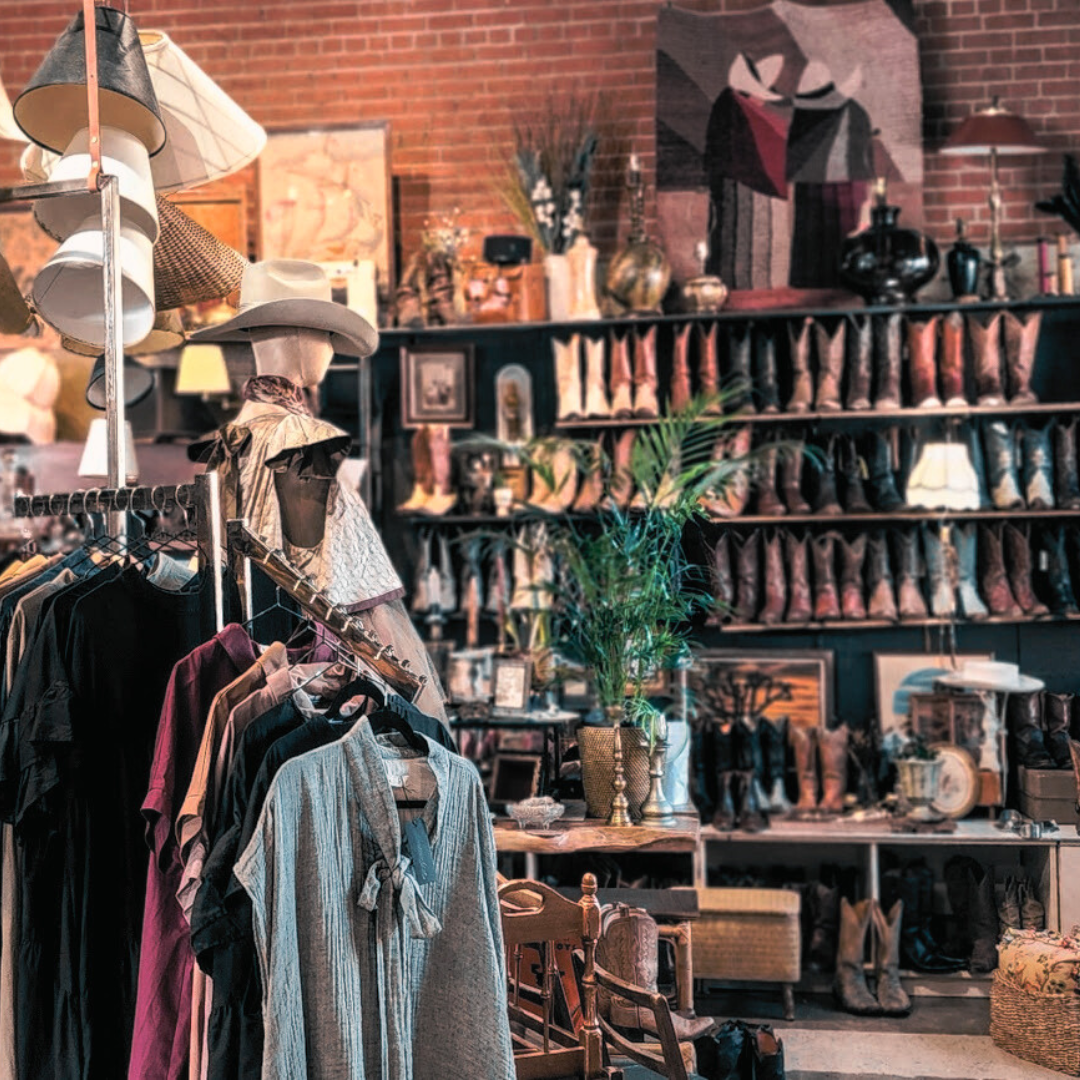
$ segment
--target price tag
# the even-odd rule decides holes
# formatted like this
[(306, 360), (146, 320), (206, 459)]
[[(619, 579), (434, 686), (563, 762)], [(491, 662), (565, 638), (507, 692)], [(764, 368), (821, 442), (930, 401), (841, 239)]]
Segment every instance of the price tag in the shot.
[(429, 839), (423, 821), (418, 818), (404, 824), (404, 845), (411, 862), (411, 868), (418, 884), (427, 884), (436, 881), (436, 870)]

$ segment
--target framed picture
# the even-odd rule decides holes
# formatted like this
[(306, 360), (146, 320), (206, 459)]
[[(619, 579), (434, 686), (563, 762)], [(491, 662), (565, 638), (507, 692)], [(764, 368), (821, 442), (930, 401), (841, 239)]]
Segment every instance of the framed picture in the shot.
[(925, 653), (874, 653), (875, 697), (882, 736), (895, 732), (905, 736), (909, 733), (912, 692), (931, 693), (935, 677), (958, 669), (964, 661), (988, 661), (993, 659), (993, 653), (968, 653), (956, 655)]
[(595, 687), (587, 672), (572, 672), (564, 675), (561, 688), (561, 706), (567, 710), (588, 710), (594, 707), (596, 700)]
[(975, 693), (939, 692), (926, 693), (916, 691), (910, 693), (910, 722), (912, 734), (920, 735), (929, 743), (947, 742), (961, 747), (977, 762), (981, 761), (984, 738), (984, 719), (988, 711), (982, 697)]
[(687, 677), (692, 704), (699, 717), (716, 720), (727, 719), (747, 712), (773, 721), (786, 716), (792, 726), (805, 727), (826, 726), (834, 710), (834, 653), (830, 650), (752, 650), (730, 649), (704, 651), (697, 654)]
[(493, 708), (499, 712), (526, 712), (529, 704), (531, 683), (531, 662), (524, 659), (496, 659), (494, 663), (493, 678)]
[(448, 659), (447, 685), (451, 700), (457, 703), (469, 702), (490, 701), (492, 694), (492, 678), (494, 654), (494, 647), (458, 650), (452, 653)]
[(209, 191), (203, 189), (177, 194), (170, 200), (182, 209), (184, 213), (208, 231), (216, 238), (238, 252), (246, 259), (250, 249), (247, 209), (247, 196), (244, 188), (232, 187), (227, 190)]
[(440, 424), (452, 427), (471, 428), (474, 422), (473, 407), (473, 381), (474, 351), (471, 343), (451, 346), (423, 346), (401, 347), (401, 364), (403, 426), (414, 429), (429, 424)]
[(372, 260), (376, 263), (379, 293), (387, 300), (393, 292), (390, 150), (390, 127), (388, 121), (319, 130), (270, 132), (258, 166), (259, 226), (259, 258), (296, 258), (322, 263)]
[(501, 753), (495, 754), (489, 792), (489, 801), (493, 804), (504, 804), (513, 803), (538, 795), (542, 763), (540, 755)]

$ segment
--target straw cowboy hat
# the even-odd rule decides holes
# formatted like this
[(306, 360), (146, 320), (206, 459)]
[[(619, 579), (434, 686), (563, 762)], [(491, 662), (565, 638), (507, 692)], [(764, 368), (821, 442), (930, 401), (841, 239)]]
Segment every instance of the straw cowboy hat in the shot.
[(332, 300), (331, 282), (321, 266), (306, 261), (279, 259), (268, 260), (245, 267), (240, 287), (240, 305), (237, 314), (227, 321), (198, 331), (191, 335), (190, 341), (249, 342), (251, 330), (272, 327), (291, 327), (321, 330), (330, 334), (335, 353), (365, 358), (378, 348), (378, 332), (360, 315), (349, 308)]

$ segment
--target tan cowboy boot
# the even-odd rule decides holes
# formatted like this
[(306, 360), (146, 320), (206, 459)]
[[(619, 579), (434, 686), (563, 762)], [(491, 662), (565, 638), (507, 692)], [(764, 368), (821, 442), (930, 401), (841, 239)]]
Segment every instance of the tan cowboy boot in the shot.
[(608, 494), (605, 501), (608, 506), (613, 506), (621, 510), (627, 509), (633, 495), (633, 480), (631, 471), (633, 449), (636, 433), (632, 428), (621, 432), (616, 442), (612, 465), (612, 471), (608, 487)]
[(797, 329), (792, 324), (788, 326), (792, 375), (792, 393), (787, 405), (787, 412), (802, 413), (809, 411), (813, 402), (813, 382), (810, 365), (811, 331), (814, 325), (813, 319), (806, 317)]
[(603, 498), (604, 477), (603, 472), (603, 452), (602, 443), (598, 441), (586, 451), (582, 465), (583, 477), (575, 500), (572, 507), (573, 513), (590, 513), (595, 511)]
[(554, 356), (558, 402), (557, 418), (559, 422), (578, 420), (583, 417), (582, 386), (579, 358), (580, 348), (580, 338), (575, 333), (566, 343), (557, 339), (552, 340)]
[(1030, 404), (1037, 401), (1037, 397), (1032, 391), (1030, 386), (1041, 324), (1042, 312), (1031, 313), (1024, 322), (1019, 316), (1007, 311), (1005, 315), (1005, 333), (1006, 371), (1009, 404), (1013, 405)]
[(799, 788), (799, 796), (795, 809), (797, 814), (815, 811), (818, 806), (818, 772), (816, 762), (816, 728), (793, 726), (790, 729), (790, 739), (796, 763)]
[(601, 338), (584, 337), (584, 346), (586, 363), (584, 415), (589, 418), (610, 418), (612, 410), (608, 398), (605, 377), (605, 341)]
[(675, 330), (672, 377), (670, 388), (668, 409), (669, 413), (678, 413), (686, 408), (692, 398), (690, 371), (688, 355), (689, 343), (689, 336), (692, 326), (691, 322)]
[[(714, 322), (707, 329), (704, 324), (698, 323), (699, 347), (699, 389), (701, 394), (716, 398), (720, 392), (720, 380), (717, 344), (718, 324)], [(711, 415), (719, 414), (721, 410), (719, 403), (709, 406), (706, 412)]]
[(831, 731), (822, 729), (818, 731), (823, 796), (819, 809), (829, 813), (842, 813), (847, 781), (847, 761), (848, 729), (845, 724)]
[(634, 416), (641, 419), (656, 419), (659, 415), (657, 393), (658, 383), (656, 353), (656, 339), (657, 327), (653, 325), (643, 332), (639, 331), (634, 333)]
[(422, 511), (428, 501), (434, 495), (434, 475), (429, 440), (429, 432), (427, 426), (422, 426), (414, 434), (411, 444), (411, 451), (414, 479), (414, 485), (410, 497), (398, 506), (398, 510), (405, 513)]
[(633, 378), (631, 370), (629, 348), (629, 335), (619, 338), (613, 330), (611, 338), (610, 357), (610, 382), (611, 414), (618, 419), (630, 418), (633, 414), (632, 386)]

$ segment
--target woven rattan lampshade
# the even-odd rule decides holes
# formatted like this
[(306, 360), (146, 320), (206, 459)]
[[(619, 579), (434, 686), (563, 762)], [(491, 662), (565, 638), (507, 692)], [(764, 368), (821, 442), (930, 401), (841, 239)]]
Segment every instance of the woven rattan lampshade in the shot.
[(154, 252), (154, 278), (158, 307), (163, 310), (200, 302), (221, 299), (239, 287), (246, 262), (236, 251), (220, 241), (171, 202), (159, 197), (158, 212), (161, 231)]

